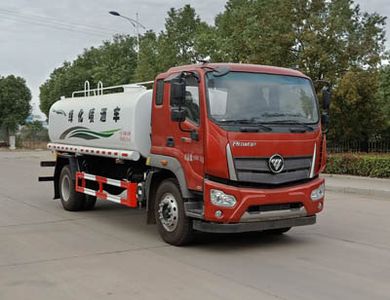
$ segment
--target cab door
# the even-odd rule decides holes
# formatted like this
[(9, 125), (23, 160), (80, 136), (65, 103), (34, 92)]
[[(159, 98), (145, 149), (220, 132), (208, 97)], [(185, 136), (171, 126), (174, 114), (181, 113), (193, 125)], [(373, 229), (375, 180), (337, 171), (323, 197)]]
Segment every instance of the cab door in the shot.
[[(175, 145), (184, 159), (187, 177), (187, 183), (190, 189), (200, 191), (203, 189), (204, 167), (204, 125), (202, 124), (203, 114), (201, 102), (202, 96), (199, 79), (192, 74), (185, 77), (185, 86), (186, 90), (184, 102), (182, 106), (186, 113), (186, 118), (184, 122), (179, 123), (169, 120), (173, 123), (177, 123), (174, 128), (177, 144)], [(170, 106), (173, 107), (174, 103), (170, 102)]]
[(188, 190), (202, 191), (203, 187), (204, 169), (204, 147), (203, 149), (204, 129), (203, 119), (204, 113), (200, 100), (204, 97), (197, 78), (191, 75), (185, 77), (186, 89), (186, 96), (182, 105), (186, 112), (186, 120), (180, 123), (171, 120), (171, 109), (177, 106), (171, 99), (171, 83), (164, 78), (157, 79), (152, 114), (152, 144), (151, 153), (162, 155), (173, 157), (179, 161), (184, 173)]

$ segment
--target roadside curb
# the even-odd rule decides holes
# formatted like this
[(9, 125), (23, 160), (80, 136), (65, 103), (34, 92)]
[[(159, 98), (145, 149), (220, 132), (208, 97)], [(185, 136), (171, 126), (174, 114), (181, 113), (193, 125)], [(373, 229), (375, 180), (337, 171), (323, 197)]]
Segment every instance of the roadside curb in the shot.
[[(326, 179), (326, 190), (336, 192), (365, 195), (377, 196), (382, 198), (386, 198), (390, 200), (390, 179), (374, 178), (345, 175), (327, 174), (323, 174), (320, 176)], [(348, 181), (352, 182), (352, 180), (355, 184), (361, 184), (361, 187), (352, 186), (348, 185)], [(370, 183), (378, 183), (382, 186), (374, 188), (370, 187)], [(342, 183), (344, 180), (345, 184)]]
[(335, 192), (339, 192), (353, 194), (368, 195), (389, 198), (390, 201), (390, 192), (382, 190), (377, 190), (360, 188), (356, 188), (344, 187), (346, 188), (334, 186), (327, 184), (326, 185), (326, 190)]

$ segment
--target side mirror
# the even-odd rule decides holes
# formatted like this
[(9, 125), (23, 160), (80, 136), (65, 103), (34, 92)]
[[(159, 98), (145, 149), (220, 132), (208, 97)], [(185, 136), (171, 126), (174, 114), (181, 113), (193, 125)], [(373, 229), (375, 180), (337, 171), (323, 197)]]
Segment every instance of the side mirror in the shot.
[(174, 122), (184, 122), (186, 118), (186, 111), (181, 107), (172, 107), (171, 110), (171, 120)]
[(321, 123), (323, 131), (323, 133), (327, 133), (329, 129), (328, 126), (329, 128), (329, 116), (327, 112), (323, 112), (321, 116)]
[(183, 105), (185, 98), (185, 91), (186, 93), (185, 86), (185, 81), (184, 79), (180, 77), (181, 78), (175, 78), (171, 80), (171, 105), (175, 106), (179, 106)]
[(323, 102), (323, 109), (325, 110), (329, 110), (330, 105), (331, 101), (331, 90), (329, 86), (325, 86), (322, 88)]

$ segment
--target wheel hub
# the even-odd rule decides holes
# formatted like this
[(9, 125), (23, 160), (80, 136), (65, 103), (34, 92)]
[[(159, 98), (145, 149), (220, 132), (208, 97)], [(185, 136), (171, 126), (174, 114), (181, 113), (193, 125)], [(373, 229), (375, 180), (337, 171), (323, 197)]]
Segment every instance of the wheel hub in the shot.
[(162, 200), (160, 201), (158, 213), (159, 213), (159, 219), (165, 230), (171, 232), (175, 230), (178, 224), (178, 206), (177, 202), (175, 198), (172, 194), (168, 193), (163, 195)]
[(70, 196), (70, 188), (71, 190), (70, 180), (68, 176), (64, 176), (61, 183), (61, 192), (63, 200), (63, 201), (67, 202), (69, 200)]

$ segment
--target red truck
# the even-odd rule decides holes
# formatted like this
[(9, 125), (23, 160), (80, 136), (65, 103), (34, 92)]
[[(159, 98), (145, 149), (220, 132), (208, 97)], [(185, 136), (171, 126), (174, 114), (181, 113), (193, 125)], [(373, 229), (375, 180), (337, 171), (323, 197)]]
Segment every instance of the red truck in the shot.
[(146, 206), (148, 223), (156, 223), (162, 239), (171, 245), (182, 245), (190, 242), (194, 231), (218, 233), (232, 233), (252, 231), (267, 231), (277, 234), (283, 233), (295, 226), (314, 224), (318, 213), (323, 209), (325, 188), (324, 180), (318, 176), (324, 170), (326, 161), (326, 132), (330, 99), (330, 88), (323, 88), (323, 110), (322, 115), (312, 81), (299, 71), (277, 67), (243, 64), (203, 63), (172, 68), (156, 77), (152, 90), (147, 90), (144, 83), (105, 88), (101, 85), (95, 90), (86, 89), (55, 103), (50, 110), (49, 127), (51, 142), (47, 147), (58, 155), (55, 162), (41, 162), (41, 166), (55, 166), (54, 177), (40, 177), (41, 181), (54, 181), (54, 199), (60, 198), (66, 210), (92, 209), (97, 199), (110, 200), (131, 207)]

